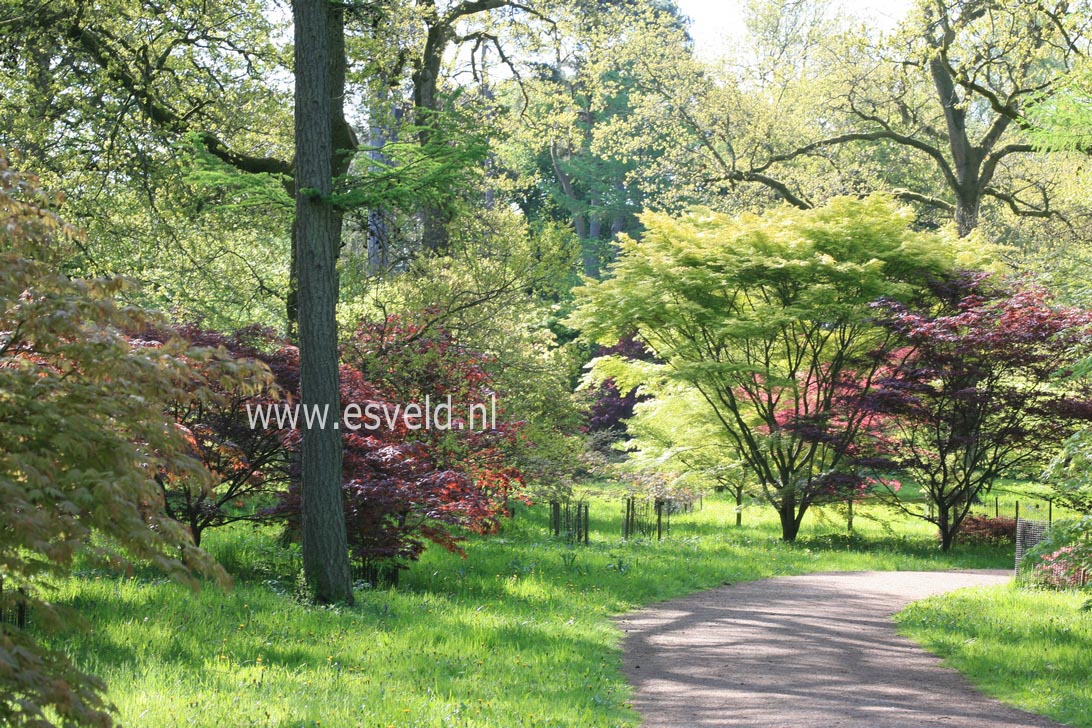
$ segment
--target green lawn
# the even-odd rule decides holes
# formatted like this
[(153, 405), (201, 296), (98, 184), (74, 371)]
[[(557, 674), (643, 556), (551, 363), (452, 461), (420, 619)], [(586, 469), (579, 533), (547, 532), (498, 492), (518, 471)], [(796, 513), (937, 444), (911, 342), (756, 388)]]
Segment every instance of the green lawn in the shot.
[(888, 524), (867, 518), (880, 513), (859, 508), (854, 538), (840, 534), (845, 525), (835, 516), (809, 519), (795, 547), (778, 542), (773, 513), (759, 508), (748, 510), (742, 530), (727, 525), (735, 519), (728, 502), (707, 499), (701, 512), (673, 518), (670, 536), (662, 542), (621, 542), (621, 502), (592, 502), (592, 545), (572, 548), (547, 537), (546, 508), (522, 509), (499, 537), (471, 543), (466, 560), (434, 549), (405, 576), (398, 590), (359, 590), (354, 608), (324, 609), (307, 606), (293, 598), (295, 558), (272, 545), (272, 534), (243, 526), (209, 533), (206, 545), (238, 575), (235, 590), (227, 594), (210, 587), (196, 595), (174, 584), (146, 578), (85, 573), (60, 585), (60, 600), (79, 609), (93, 627), (91, 633), (68, 633), (56, 642), (87, 668), (105, 678), (126, 726), (364, 726), (368, 727), (525, 726), (619, 727), (637, 724), (619, 666), (619, 633), (607, 618), (640, 605), (729, 582), (821, 570), (1010, 567), (1011, 550), (981, 548), (940, 555), (932, 532), (922, 524)]
[(1016, 706), (1074, 726), (1092, 727), (1092, 613), (1078, 611), (1088, 595), (1026, 590), (1011, 586), (960, 590), (913, 604), (898, 616), (901, 632), (945, 659), (947, 664), (966, 674), (981, 691)]

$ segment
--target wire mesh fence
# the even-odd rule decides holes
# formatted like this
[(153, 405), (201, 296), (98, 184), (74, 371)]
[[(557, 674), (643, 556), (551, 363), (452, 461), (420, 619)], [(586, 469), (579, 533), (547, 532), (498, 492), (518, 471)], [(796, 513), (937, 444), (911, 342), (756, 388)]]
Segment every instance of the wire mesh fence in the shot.
[(1021, 563), (1028, 551), (1042, 541), (1051, 524), (1047, 521), (1037, 520), (1028, 520), (1017, 517), (1015, 547), (1015, 569), (1018, 577), (1020, 573)]

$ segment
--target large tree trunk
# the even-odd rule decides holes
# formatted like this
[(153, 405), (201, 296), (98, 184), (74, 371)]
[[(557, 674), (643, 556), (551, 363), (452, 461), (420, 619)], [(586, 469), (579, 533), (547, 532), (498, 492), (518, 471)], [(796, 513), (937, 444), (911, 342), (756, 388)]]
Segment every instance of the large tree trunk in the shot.
[[(444, 21), (437, 21), (429, 26), (420, 63), (412, 75), (414, 91), (415, 117), (413, 121), (419, 126), (418, 138), (421, 145), (427, 144), (431, 133), (430, 127), (435, 121), (429, 114), (440, 110), (440, 99), (438, 93), (438, 86), (444, 51), (453, 36), (453, 29)], [(422, 207), (420, 214), (422, 233), (422, 247), (427, 254), (441, 255), (447, 252), (450, 242), (447, 226), (448, 214), (433, 203)]]
[(977, 188), (978, 184), (976, 179), (971, 188), (964, 194), (960, 195), (956, 202), (954, 217), (956, 223), (958, 235), (963, 238), (970, 234), (978, 225), (981, 196)]
[(982, 177), (983, 150), (973, 144), (967, 126), (967, 111), (965, 99), (961, 98), (949, 68), (939, 59), (933, 59), (929, 65), (931, 75), (945, 118), (949, 146), (952, 157), (952, 168), (947, 182), (956, 196), (954, 216), (959, 236), (966, 237), (978, 226), (979, 209), (985, 181)]
[(318, 603), (353, 602), (341, 488), (342, 456), (340, 433), (335, 427), (340, 417), (338, 346), (335, 312), (338, 288), (336, 262), (340, 241), (340, 215), (324, 196), (333, 192), (332, 172), (335, 168), (335, 125), (339, 122), (344, 71), (343, 36), (343, 8), (326, 0), (294, 0), (295, 44), (296, 247), (297, 252), (301, 405), (328, 411), (326, 425), (302, 432), (302, 534), (305, 577)]

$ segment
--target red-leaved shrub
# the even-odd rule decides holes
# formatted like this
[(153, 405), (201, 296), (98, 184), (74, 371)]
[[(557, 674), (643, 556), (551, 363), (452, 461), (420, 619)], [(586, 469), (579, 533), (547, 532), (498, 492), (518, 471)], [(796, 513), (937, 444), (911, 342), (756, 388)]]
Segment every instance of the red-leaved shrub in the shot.
[(1000, 517), (994, 518), (982, 515), (971, 515), (965, 518), (955, 539), (956, 543), (967, 544), (1005, 545), (1014, 543), (1016, 534), (1016, 521), (1010, 518)]

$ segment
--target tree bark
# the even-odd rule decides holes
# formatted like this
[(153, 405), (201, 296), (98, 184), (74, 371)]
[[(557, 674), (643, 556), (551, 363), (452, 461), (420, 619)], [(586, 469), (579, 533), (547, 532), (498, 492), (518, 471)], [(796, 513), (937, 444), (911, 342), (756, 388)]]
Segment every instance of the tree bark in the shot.
[[(368, 158), (378, 166), (390, 165), (391, 161), (383, 150), (396, 137), (391, 125), (398, 124), (401, 120), (401, 108), (396, 100), (392, 100), (385, 84), (374, 101), (377, 109), (372, 113), (381, 120), (372, 120), (369, 132), (369, 144)], [(367, 236), (367, 259), (369, 272), (375, 274), (387, 272), (390, 264), (389, 251), (392, 231), (389, 222), (390, 212), (382, 207), (377, 207), (368, 211)], [(389, 122), (384, 118), (380, 109), (389, 110), (390, 118)]]
[(957, 529), (952, 522), (949, 506), (937, 503), (938, 513), (937, 524), (940, 536), (941, 544), (941, 549), (944, 553), (949, 551), (954, 541), (954, 537)]
[[(414, 121), (419, 127), (418, 138), (421, 145), (427, 144), (431, 133), (430, 127), (435, 121), (429, 114), (440, 110), (440, 101), (437, 91), (444, 52), (453, 35), (452, 27), (443, 18), (429, 24), (425, 47), (419, 64), (412, 75), (414, 93), (415, 117)], [(441, 255), (447, 251), (450, 241), (447, 229), (448, 215), (434, 203), (423, 206), (420, 212), (423, 251), (431, 255)]]
[(782, 531), (782, 540), (790, 543), (794, 542), (798, 534), (800, 523), (803, 513), (797, 513), (796, 498), (789, 496), (782, 496), (779, 510), (779, 514)]
[(959, 196), (956, 203), (954, 217), (959, 237), (967, 237), (978, 225), (981, 198), (980, 185), (976, 179), (966, 193)]
[(338, 164), (334, 137), (344, 133), (338, 127), (344, 83), (343, 8), (325, 0), (294, 0), (295, 40), (296, 252), (297, 258), (301, 405), (327, 411), (326, 425), (302, 430), (301, 520), (305, 577), (317, 603), (352, 603), (353, 599), (341, 489), (342, 455), (340, 432), (334, 428), (340, 417), (338, 346), (335, 312), (338, 288), (336, 262), (340, 241), (340, 215), (327, 197), (333, 192), (333, 172)]

